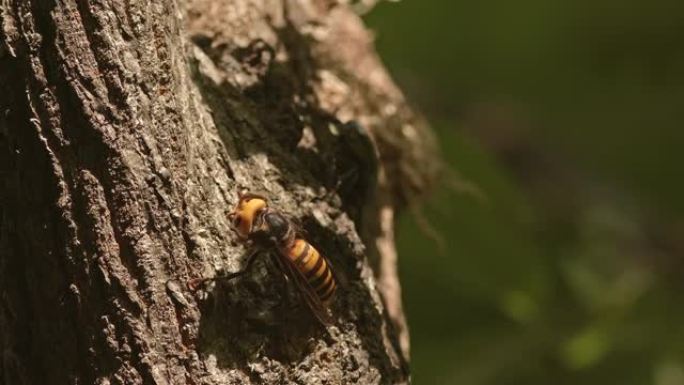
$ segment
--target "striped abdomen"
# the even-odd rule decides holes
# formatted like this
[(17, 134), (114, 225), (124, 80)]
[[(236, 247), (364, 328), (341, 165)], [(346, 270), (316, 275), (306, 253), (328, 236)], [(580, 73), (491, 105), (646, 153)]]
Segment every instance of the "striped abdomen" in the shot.
[(300, 238), (294, 241), (293, 246), (288, 249), (284, 254), (293, 262), (296, 267), (303, 275), (309, 284), (323, 304), (327, 304), (332, 298), (337, 286), (331, 270), (326, 261), (314, 247), (304, 240)]

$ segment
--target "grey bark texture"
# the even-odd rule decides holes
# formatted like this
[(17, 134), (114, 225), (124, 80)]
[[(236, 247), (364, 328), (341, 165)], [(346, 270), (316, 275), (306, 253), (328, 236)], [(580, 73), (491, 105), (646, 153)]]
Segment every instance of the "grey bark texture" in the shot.
[[(348, 3), (321, 0), (0, 0), (0, 334), (0, 378), (3, 384), (383, 384), (408, 382), (408, 333), (402, 312), (393, 235), (395, 211), (420, 197), (435, 178), (434, 141), (423, 123), (409, 108), (374, 53), (371, 36)], [(292, 286), (265, 257), (259, 260), (250, 275), (191, 294), (184, 284), (190, 278), (209, 277), (241, 269), (245, 247), (237, 241), (226, 216), (241, 189), (264, 192), (279, 207), (300, 219), (309, 239), (332, 263), (342, 285), (332, 308), (337, 324), (326, 329), (315, 321)]]

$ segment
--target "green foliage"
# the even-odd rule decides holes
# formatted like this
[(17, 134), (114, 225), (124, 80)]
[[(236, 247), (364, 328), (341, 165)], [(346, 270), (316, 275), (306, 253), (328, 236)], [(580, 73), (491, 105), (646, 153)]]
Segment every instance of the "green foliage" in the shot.
[[(684, 97), (684, 2), (671, 0), (637, 1), (540, 0), (471, 2), (447, 0), (404, 0), (398, 3), (381, 3), (366, 19), (376, 31), (379, 52), (411, 100), (427, 114), (437, 132), (446, 160), (464, 179), (448, 179), (423, 210), (448, 243), (443, 254), (408, 214), (403, 217), (398, 230), (402, 282), (412, 336), (413, 376), (416, 384), (627, 384), (684, 385), (684, 306), (680, 295), (684, 273), (684, 202), (682, 104)], [(465, 183), (476, 188), (457, 191), (449, 186)]]

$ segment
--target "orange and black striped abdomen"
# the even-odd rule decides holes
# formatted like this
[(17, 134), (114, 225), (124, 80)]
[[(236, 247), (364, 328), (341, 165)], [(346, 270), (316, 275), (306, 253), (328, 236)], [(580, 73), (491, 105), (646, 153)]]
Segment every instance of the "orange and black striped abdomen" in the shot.
[(323, 304), (328, 304), (336, 290), (336, 283), (329, 265), (326, 261), (315, 248), (303, 239), (300, 238), (295, 240), (293, 246), (287, 250), (287, 256), (306, 279), (312, 289)]

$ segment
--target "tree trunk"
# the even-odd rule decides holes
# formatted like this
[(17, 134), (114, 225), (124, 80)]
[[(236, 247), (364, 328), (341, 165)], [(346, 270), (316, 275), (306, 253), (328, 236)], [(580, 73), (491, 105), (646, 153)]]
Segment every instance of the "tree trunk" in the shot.
[[(140, 0), (1, 0), (0, 69), (0, 339), (2, 384), (367, 384), (408, 382), (408, 336), (401, 307), (393, 237), (394, 211), (419, 196), (434, 178), (433, 140), (423, 124), (413, 115), (373, 52), (371, 37), (348, 6), (331, 0)], [(264, 192), (278, 207), (301, 219), (309, 240), (329, 258), (342, 284), (332, 309), (337, 324), (326, 329), (315, 321), (292, 287), (266, 258), (260, 259), (249, 275), (193, 294), (184, 286), (188, 279), (240, 270), (245, 249), (236, 239), (226, 215), (241, 189)]]

